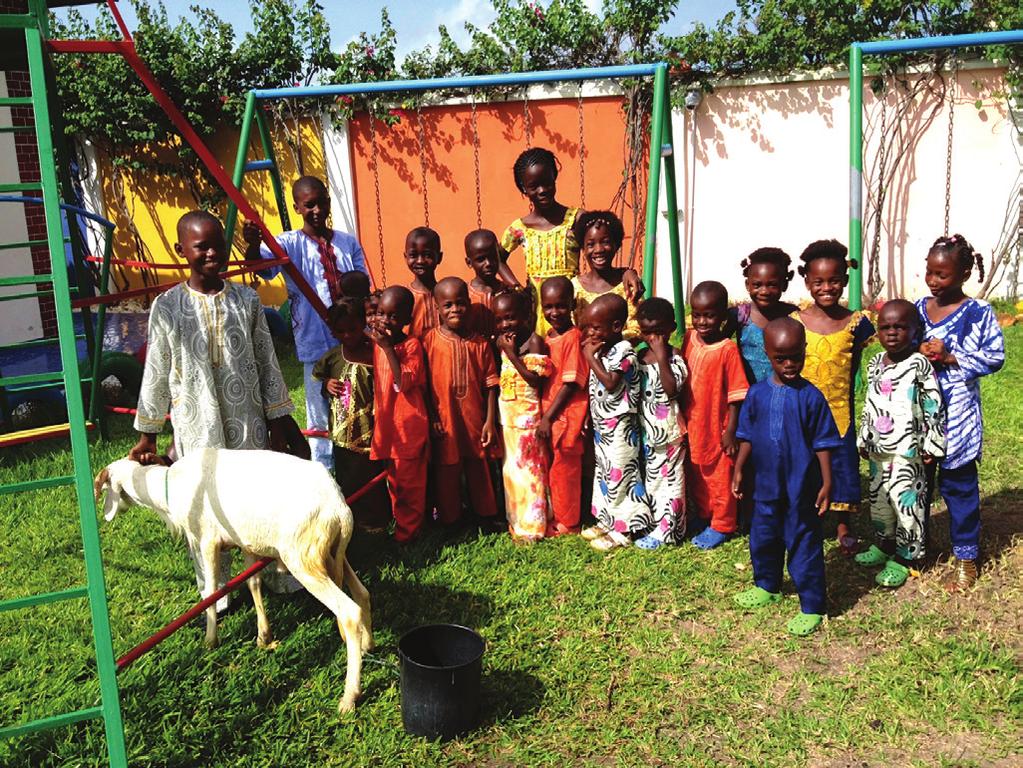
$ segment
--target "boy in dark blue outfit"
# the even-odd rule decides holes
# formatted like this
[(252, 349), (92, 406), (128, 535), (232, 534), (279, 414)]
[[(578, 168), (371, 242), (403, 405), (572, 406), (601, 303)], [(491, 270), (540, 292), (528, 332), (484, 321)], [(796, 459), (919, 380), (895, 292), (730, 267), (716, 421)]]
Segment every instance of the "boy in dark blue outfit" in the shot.
[(770, 321), (764, 329), (765, 350), (773, 368), (773, 376), (751, 386), (741, 410), (736, 436), (740, 443), (733, 476), (733, 494), (741, 499), (744, 469), (752, 457), (753, 509), (750, 536), (750, 550), (756, 586), (735, 596), (736, 603), (747, 610), (778, 603), (787, 549), (789, 572), (800, 599), (801, 612), (786, 624), (790, 634), (807, 636), (819, 628), (826, 610), (826, 592), (822, 536), (820, 519), (829, 509), (831, 486), (830, 451), (842, 446), (838, 430), (822, 392), (800, 376), (805, 362), (806, 338), (803, 326), (789, 317)]

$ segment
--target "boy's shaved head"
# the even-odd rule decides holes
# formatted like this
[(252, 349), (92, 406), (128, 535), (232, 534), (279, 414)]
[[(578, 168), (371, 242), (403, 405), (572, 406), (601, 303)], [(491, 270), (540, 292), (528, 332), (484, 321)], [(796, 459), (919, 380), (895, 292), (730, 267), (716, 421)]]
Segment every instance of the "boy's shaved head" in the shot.
[(419, 226), (410, 230), (406, 237), (406, 248), (407, 250), (411, 243), (418, 239), (423, 239), (427, 241), (434, 247), (438, 253), (441, 249), (441, 243), (439, 234), (434, 230), (425, 226)]
[(400, 310), (405, 314), (410, 317), (413, 309), (414, 299), (412, 292), (407, 288), (403, 286), (390, 286), (382, 291), (380, 297), (381, 310), (385, 305), (389, 308)]
[(764, 328), (764, 334), (765, 346), (769, 343), (777, 348), (800, 344), (805, 346), (806, 342), (805, 329), (803, 325), (792, 318), (784, 317), (770, 321)]
[(692, 291), (690, 301), (691, 304), (699, 304), (705, 307), (716, 307), (727, 308), (728, 296), (725, 286), (719, 282), (715, 281), (705, 281), (698, 284)]
[(292, 190), (293, 196), (303, 193), (310, 192), (322, 193), (326, 194), (328, 191), (326, 186), (323, 181), (318, 178), (313, 176), (306, 175), (299, 178), (293, 185)]
[(916, 306), (910, 301), (903, 299), (894, 299), (885, 303), (881, 308), (878, 314), (878, 321), (883, 316), (908, 320), (918, 327), (920, 322), (919, 315)]
[(614, 322), (626, 323), (628, 318), (628, 305), (625, 299), (615, 294), (609, 294), (600, 295), (587, 307), (593, 316), (603, 316)]
[(223, 228), (219, 219), (208, 211), (198, 210), (194, 210), (186, 213), (181, 216), (178, 221), (176, 230), (179, 242), (184, 238), (184, 233), (189, 229), (199, 224), (214, 225), (223, 233)]
[(454, 295), (458, 293), (464, 293), (467, 298), (468, 294), (468, 287), (465, 281), (459, 277), (449, 276), (438, 281), (433, 290), (434, 298), (438, 298)]
[(479, 229), (469, 232), (465, 237), (464, 242), (464, 246), (467, 253), (474, 247), (479, 248), (497, 247), (498, 241), (496, 234), (492, 231), (487, 229)]
[(545, 279), (541, 285), (540, 293), (542, 297), (546, 295), (564, 295), (571, 299), (574, 295), (574, 287), (569, 279), (564, 276), (556, 276)]

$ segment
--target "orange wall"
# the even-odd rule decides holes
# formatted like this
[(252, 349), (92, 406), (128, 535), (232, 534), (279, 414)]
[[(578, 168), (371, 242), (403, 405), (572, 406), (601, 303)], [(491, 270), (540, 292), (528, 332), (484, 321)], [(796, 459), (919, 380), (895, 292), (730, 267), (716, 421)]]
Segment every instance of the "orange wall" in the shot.
[[(463, 237), (477, 227), (471, 108), (468, 104), (423, 108), (422, 115), (425, 137), (430, 226), (439, 232), (445, 256), (437, 275), (455, 274), (467, 278), (472, 274), (464, 262)], [(405, 236), (410, 229), (424, 224), (423, 192), (416, 112), (403, 110), (401, 121), (390, 127), (376, 121), (380, 199), (386, 284), (407, 283), (411, 279), (402, 256)], [(511, 167), (519, 153), (526, 149), (522, 101), (478, 105), (482, 225), (500, 235), (509, 223), (528, 212), (528, 203), (515, 186)], [(608, 208), (619, 187), (624, 166), (625, 123), (621, 96), (586, 98), (583, 105), (585, 200), (587, 209)], [(579, 122), (577, 98), (529, 102), (533, 146), (543, 146), (553, 151), (563, 165), (558, 180), (558, 201), (574, 207), (580, 203)], [(359, 236), (372, 272), (380, 283), (381, 258), (377, 227), (371, 136), (366, 113), (360, 113), (349, 124)], [(524, 280), (524, 262), (519, 248), (509, 261), (519, 279)], [(631, 222), (626, 221), (626, 236), (631, 237)]]

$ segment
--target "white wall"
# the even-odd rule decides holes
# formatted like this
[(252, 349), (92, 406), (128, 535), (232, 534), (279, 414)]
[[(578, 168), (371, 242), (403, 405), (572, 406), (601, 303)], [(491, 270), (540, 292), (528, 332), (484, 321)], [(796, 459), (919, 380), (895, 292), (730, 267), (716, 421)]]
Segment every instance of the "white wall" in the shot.
[[(796, 258), (809, 241), (833, 237), (848, 244), (849, 177), (848, 142), (849, 122), (848, 83), (844, 75), (791, 82), (748, 82), (720, 85), (693, 113), (677, 109), (673, 116), (685, 292), (703, 279), (724, 282), (733, 300), (745, 297), (739, 262), (751, 251), (760, 246), (779, 246)], [(1013, 200), (1018, 221), (1020, 172), (1020, 137), (1001, 97), (991, 95), (1002, 83), (1002, 71), (988, 66), (961, 70), (956, 93), (950, 230), (964, 234), (986, 258), (1003, 238), (1007, 202)], [(926, 292), (921, 272), (928, 247), (943, 231), (948, 111), (943, 108), (926, 130), (910, 125), (906, 133), (917, 140), (914, 148), (903, 160), (885, 206), (881, 250), (885, 296), (918, 297)], [(664, 198), (661, 194), (656, 294), (671, 297), (671, 280)], [(866, 172), (869, 180), (876, 145), (877, 108), (868, 87), (865, 91)], [(798, 274), (788, 296), (794, 300), (807, 296)], [(934, 103), (921, 105), (925, 113)]]
[[(37, 299), (30, 298), (0, 302), (0, 344), (7, 344), (34, 339), (43, 336)], [(20, 242), (28, 240), (22, 205), (17, 203), (0, 203), (0, 243)], [(28, 248), (0, 250), (0, 277), (33, 274), (31, 255)], [(19, 179), (15, 148), (14, 135), (10, 133), (0, 133), (0, 182), (16, 183)], [(32, 291), (33, 285), (0, 287), (0, 296)], [(0, 126), (11, 126), (10, 108), (0, 106)], [(0, 97), (7, 96), (6, 76), (0, 71)]]

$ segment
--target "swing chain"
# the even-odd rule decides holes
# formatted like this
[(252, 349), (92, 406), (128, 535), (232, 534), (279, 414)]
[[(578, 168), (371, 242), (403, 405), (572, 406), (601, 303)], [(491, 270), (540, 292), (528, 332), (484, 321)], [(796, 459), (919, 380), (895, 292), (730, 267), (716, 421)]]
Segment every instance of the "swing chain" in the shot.
[(530, 149), (532, 145), (532, 125), (529, 107), (528, 84), (524, 89), (523, 108), (524, 130), (524, 136), (527, 149)]
[(477, 229), (482, 229), (481, 192), (481, 182), (480, 159), (479, 149), (480, 149), (478, 126), (477, 103), (475, 93), (470, 93), (471, 111), (471, 124), (473, 140), (473, 151), (475, 182), (475, 192)]
[(580, 185), (580, 207), (584, 210), (586, 209), (585, 190), (585, 158), (586, 152), (584, 140), (583, 87), (583, 82), (580, 80), (578, 95), (578, 113), (579, 147), (578, 153), (579, 159)]
[(379, 177), (379, 165), (377, 141), (377, 136), (375, 126), (375, 118), (370, 108), (367, 112), (370, 130), (372, 163), (374, 186), (376, 218), (379, 254), (381, 271), (381, 285), (386, 287), (386, 280), (383, 227), (382, 223), (381, 200)]
[(887, 158), (887, 100), (888, 96), (886, 88), (881, 95), (881, 109), (880, 142), (878, 152), (878, 192), (874, 214), (875, 219), (871, 255), (871, 273), (877, 268), (880, 249), (883, 209), (886, 193), (886, 182), (885, 177)]
[(950, 78), (946, 83), (946, 89), (948, 97), (948, 108), (949, 112), (946, 159), (945, 199), (944, 218), (944, 235), (949, 235), (949, 228), (951, 193), (952, 161), (954, 128), (955, 88), (957, 84), (959, 64), (954, 56)]
[(419, 148), (419, 157), (421, 169), (421, 180), (423, 200), (424, 218), (424, 226), (430, 227), (430, 218), (429, 203), (427, 183), (427, 163), (426, 152), (425, 131), (422, 114), (421, 104), (416, 104), (417, 128), (417, 133)]

